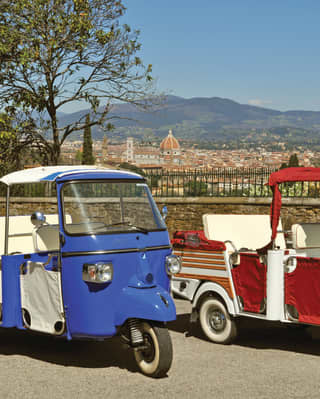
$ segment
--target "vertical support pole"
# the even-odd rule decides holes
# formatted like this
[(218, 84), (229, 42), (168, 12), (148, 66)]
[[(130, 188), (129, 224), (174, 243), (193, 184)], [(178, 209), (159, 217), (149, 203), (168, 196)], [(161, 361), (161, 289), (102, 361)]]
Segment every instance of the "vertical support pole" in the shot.
[(10, 187), (8, 184), (7, 188), (6, 203), (6, 210), (5, 229), (5, 240), (4, 251), (4, 255), (8, 255), (8, 249), (9, 223), (9, 205), (10, 191)]
[(284, 254), (282, 250), (268, 250), (267, 267), (267, 320), (281, 320), (283, 316), (284, 300), (284, 268), (283, 266)]

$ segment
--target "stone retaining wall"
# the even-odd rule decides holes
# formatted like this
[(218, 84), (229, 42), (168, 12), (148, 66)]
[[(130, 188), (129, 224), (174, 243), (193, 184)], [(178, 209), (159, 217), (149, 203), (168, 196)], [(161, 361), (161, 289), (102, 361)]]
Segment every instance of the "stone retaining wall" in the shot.
[[(170, 235), (177, 230), (199, 230), (203, 229), (202, 220), (202, 215), (206, 213), (223, 214), (269, 214), (270, 210), (271, 198), (215, 198), (192, 197), (188, 198), (155, 198), (160, 211), (165, 204), (168, 209), (168, 215), (166, 222)], [(300, 198), (284, 198), (281, 212), (281, 216), (283, 227), (286, 230), (290, 228), (292, 224), (304, 221), (307, 222), (320, 222), (320, 199)]]
[[(202, 215), (206, 213), (225, 214), (269, 214), (271, 198), (237, 198), (235, 197), (223, 198), (188, 197), (190, 198), (155, 198), (160, 211), (165, 204), (168, 209), (168, 216), (166, 222), (171, 236), (175, 230), (200, 230), (203, 228), (202, 223)], [(320, 199), (300, 198), (284, 198), (283, 203), (281, 216), (284, 229), (289, 229), (291, 224), (302, 221), (311, 222), (320, 222)], [(53, 201), (43, 198), (13, 198), (11, 204), (13, 211), (11, 214), (30, 214), (36, 210), (46, 213), (47, 206), (52, 212), (55, 207)], [(0, 216), (5, 216), (5, 201), (2, 197), (0, 200)]]

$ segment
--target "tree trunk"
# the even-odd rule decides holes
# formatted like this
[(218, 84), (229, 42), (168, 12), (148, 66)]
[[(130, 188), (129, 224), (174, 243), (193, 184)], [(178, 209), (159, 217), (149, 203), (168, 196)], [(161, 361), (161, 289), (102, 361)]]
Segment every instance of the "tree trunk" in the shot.
[(51, 120), (52, 135), (53, 137), (52, 151), (50, 155), (50, 164), (53, 165), (58, 165), (60, 156), (61, 146), (59, 136), (59, 131), (57, 125), (57, 121), (56, 108), (55, 108), (53, 96), (51, 95), (52, 96), (48, 96), (51, 98), (50, 105), (48, 110)]

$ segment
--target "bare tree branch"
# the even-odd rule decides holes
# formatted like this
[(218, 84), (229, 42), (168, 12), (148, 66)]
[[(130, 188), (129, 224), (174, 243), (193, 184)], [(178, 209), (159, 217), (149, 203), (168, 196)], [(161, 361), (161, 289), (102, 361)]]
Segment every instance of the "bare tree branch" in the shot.
[(57, 111), (65, 106), (79, 101), (87, 104), (90, 109), (90, 126), (103, 125), (109, 118), (109, 113), (112, 102), (117, 101), (129, 103), (143, 109), (149, 108), (156, 93), (152, 84), (151, 65), (145, 67), (137, 55), (141, 46), (138, 40), (139, 32), (133, 31), (125, 24), (121, 25), (121, 18), (125, 11), (122, 0), (55, 0), (16, 0), (10, 2), (10, 8), (5, 0), (0, 3), (0, 105), (32, 113), (39, 132), (41, 127), (35, 113), (47, 112), (48, 125), (51, 141), (42, 136), (41, 144), (47, 148), (51, 163), (58, 163), (61, 146), (73, 132), (83, 129), (85, 125), (82, 119), (65, 126), (58, 126)]

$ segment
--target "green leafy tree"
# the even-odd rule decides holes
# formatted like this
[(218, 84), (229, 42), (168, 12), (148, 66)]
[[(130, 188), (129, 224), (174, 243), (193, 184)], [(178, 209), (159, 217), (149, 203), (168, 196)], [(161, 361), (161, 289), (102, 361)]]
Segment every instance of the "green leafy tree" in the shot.
[(11, 158), (11, 154), (13, 150), (14, 144), (16, 140), (16, 134), (12, 128), (10, 120), (6, 114), (1, 114), (0, 117), (0, 175), (3, 175), (9, 171), (10, 171), (10, 163), (9, 158)]
[(39, 138), (32, 121), (28, 120), (24, 117), (20, 120), (18, 115), (14, 120), (6, 113), (0, 113), (0, 175), (2, 175), (22, 168), (24, 164), (41, 163), (46, 160), (46, 154), (42, 142)]
[(300, 167), (298, 157), (296, 153), (293, 153), (289, 158), (289, 159), (288, 163), (282, 163), (280, 167), (280, 169), (283, 169), (289, 167)]
[(91, 128), (90, 121), (90, 117), (89, 113), (86, 117), (86, 123), (84, 131), (83, 142), (83, 143), (82, 164), (87, 165), (92, 165), (95, 163), (95, 159), (93, 155), (92, 148), (92, 143)]
[(280, 167), (280, 169), (283, 169), (288, 167), (287, 163), (283, 162)]
[(120, 22), (126, 9), (120, 0), (1, 0), (0, 8), (0, 106), (13, 114), (20, 110), (29, 112), (38, 128), (43, 134), (43, 143), (49, 156), (48, 163), (57, 164), (59, 159), (61, 146), (71, 133), (84, 129), (85, 121), (83, 116), (71, 123), (61, 126), (58, 120), (58, 112), (67, 105), (71, 106), (80, 102), (89, 105), (91, 116), (91, 125), (103, 125), (107, 129), (113, 128), (108, 114), (114, 102), (120, 101), (147, 108), (154, 93), (151, 75), (151, 65), (145, 66), (137, 55), (140, 49), (139, 32)]

